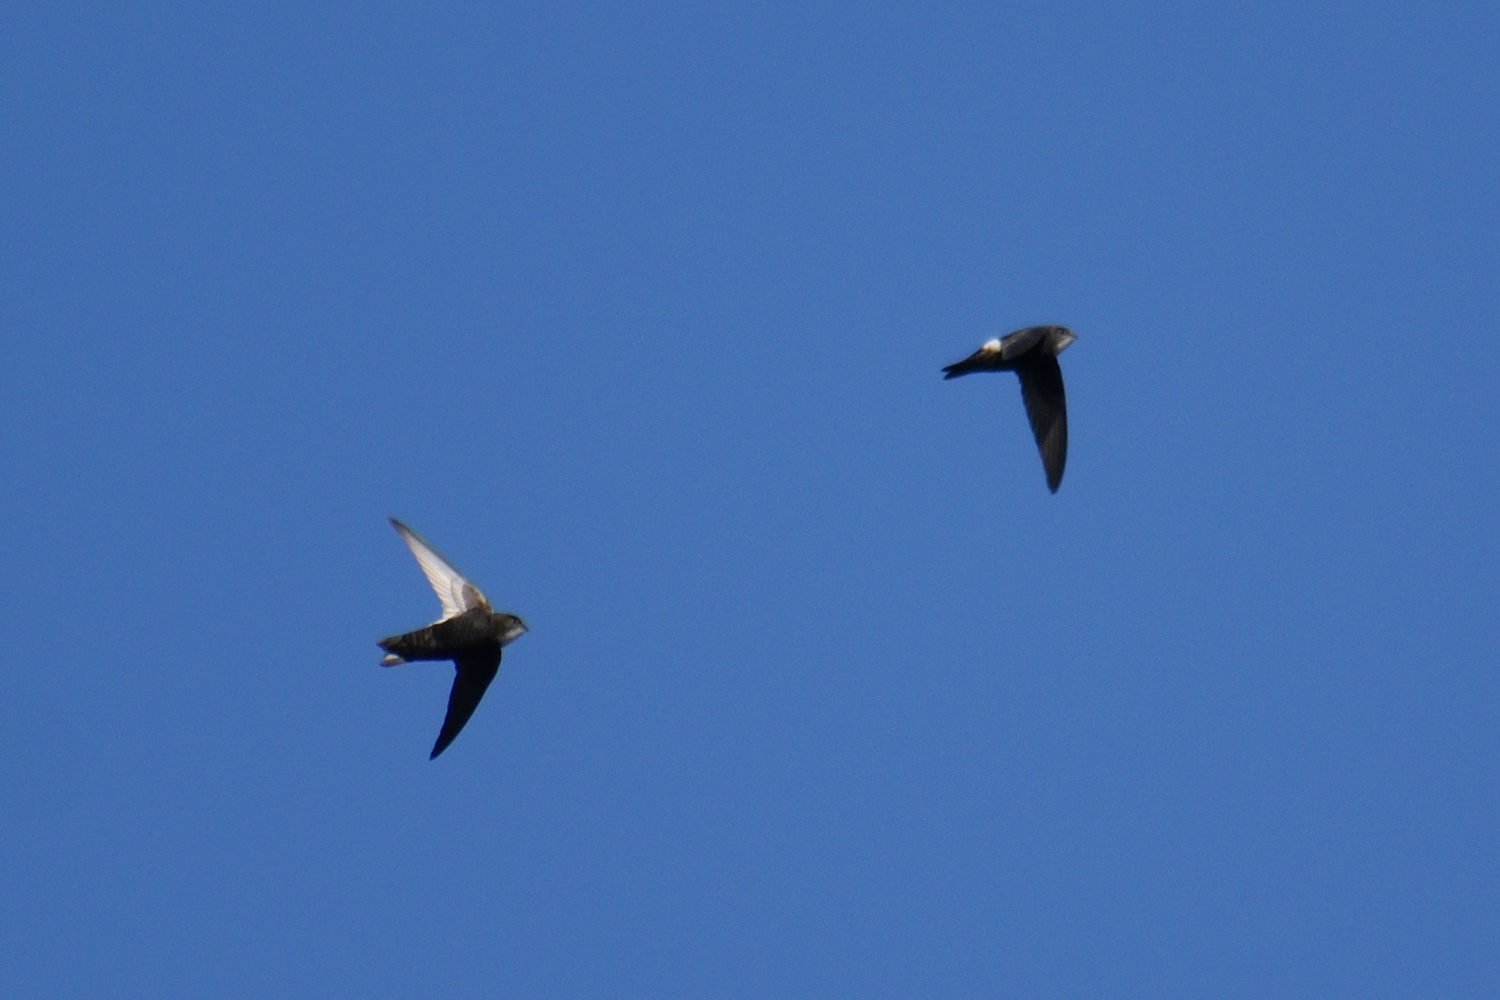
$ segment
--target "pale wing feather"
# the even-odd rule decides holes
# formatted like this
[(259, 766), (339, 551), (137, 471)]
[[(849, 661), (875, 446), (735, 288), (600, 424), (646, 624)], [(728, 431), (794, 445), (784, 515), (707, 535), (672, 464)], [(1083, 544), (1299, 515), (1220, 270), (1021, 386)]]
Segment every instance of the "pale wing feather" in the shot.
[(442, 604), (443, 613), (439, 621), (445, 621), (475, 607), (488, 606), (487, 600), (481, 592), (444, 559), (424, 540), (404, 524), (392, 518), (391, 522), (413, 554)]

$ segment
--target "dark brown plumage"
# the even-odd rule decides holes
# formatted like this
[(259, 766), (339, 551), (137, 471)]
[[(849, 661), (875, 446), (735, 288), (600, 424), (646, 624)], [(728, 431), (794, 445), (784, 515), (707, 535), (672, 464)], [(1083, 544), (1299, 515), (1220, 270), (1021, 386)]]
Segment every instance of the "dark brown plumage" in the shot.
[(1077, 338), (1071, 331), (1062, 326), (1037, 326), (1017, 330), (1000, 339), (990, 341), (969, 357), (944, 368), (945, 380), (980, 371), (1014, 371), (1019, 376), (1024, 403), (1043, 463), (1049, 489), (1055, 493), (1060, 486), (1067, 457), (1067, 419), (1064, 387), (1057, 355)]
[(521, 618), (507, 613), (494, 612), (486, 597), (411, 529), (393, 518), (391, 522), (413, 553), (443, 605), (444, 617), (426, 627), (380, 640), (378, 644), (387, 653), (381, 664), (388, 667), (411, 661), (453, 660), (456, 672), (445, 718), (430, 759), (442, 753), (467, 723), (499, 669), (502, 647), (528, 630)]

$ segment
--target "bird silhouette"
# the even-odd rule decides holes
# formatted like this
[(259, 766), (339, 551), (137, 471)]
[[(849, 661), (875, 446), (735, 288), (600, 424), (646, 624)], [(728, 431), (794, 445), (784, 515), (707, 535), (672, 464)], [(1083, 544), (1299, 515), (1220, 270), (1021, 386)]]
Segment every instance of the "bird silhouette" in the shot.
[(392, 517), (391, 523), (411, 550), (442, 604), (442, 618), (424, 628), (379, 640), (378, 645), (387, 653), (380, 665), (393, 666), (410, 661), (453, 660), (456, 672), (444, 721), (429, 759), (433, 759), (447, 748), (468, 721), (499, 669), (502, 647), (529, 630), (518, 616), (494, 611), (486, 597), (411, 529)]
[(1019, 377), (1024, 404), (1042, 460), (1049, 489), (1055, 494), (1062, 480), (1067, 453), (1067, 418), (1063, 378), (1057, 356), (1077, 338), (1069, 329), (1059, 326), (1034, 326), (1017, 330), (1000, 339), (989, 341), (967, 358), (943, 368), (946, 380), (981, 371), (1014, 371)]

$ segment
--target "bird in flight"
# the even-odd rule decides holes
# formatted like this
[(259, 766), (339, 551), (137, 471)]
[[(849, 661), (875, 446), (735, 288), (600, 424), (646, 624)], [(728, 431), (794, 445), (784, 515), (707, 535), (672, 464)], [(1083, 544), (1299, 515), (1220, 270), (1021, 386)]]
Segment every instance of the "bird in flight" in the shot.
[(442, 604), (442, 618), (425, 628), (379, 640), (378, 645), (387, 653), (380, 665), (395, 666), (409, 661), (453, 660), (456, 672), (444, 721), (429, 759), (433, 759), (445, 750), (467, 723), (499, 669), (502, 647), (529, 630), (518, 616), (494, 611), (485, 596), (404, 523), (392, 518), (391, 523), (411, 550)]
[(946, 380), (981, 371), (1015, 371), (1019, 377), (1024, 403), (1043, 463), (1049, 488), (1055, 494), (1062, 480), (1067, 451), (1067, 420), (1063, 380), (1057, 356), (1077, 338), (1069, 329), (1059, 326), (1035, 326), (1017, 330), (1000, 339), (989, 341), (967, 358), (943, 368)]

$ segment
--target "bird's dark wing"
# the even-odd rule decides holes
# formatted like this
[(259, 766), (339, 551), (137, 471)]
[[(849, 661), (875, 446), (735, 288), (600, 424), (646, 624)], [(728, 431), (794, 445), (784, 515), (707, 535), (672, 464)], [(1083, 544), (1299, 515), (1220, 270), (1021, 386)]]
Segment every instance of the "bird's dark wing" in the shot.
[(1055, 356), (1048, 354), (1017, 366), (1025, 406), (1044, 466), (1049, 488), (1054, 494), (1060, 486), (1066, 460), (1068, 435), (1064, 387), (1060, 367)]
[(1040, 342), (1046, 333), (1047, 327), (1036, 326), (1020, 329), (1008, 334), (999, 341), (1001, 358), (1006, 361), (1014, 361), (1028, 352)]
[(501, 659), (501, 649), (497, 646), (492, 650), (469, 654), (456, 658), (456, 675), (450, 695), (447, 713), (437, 740), (430, 755), (430, 760), (443, 752), (456, 737), (470, 718), (498, 671)]

